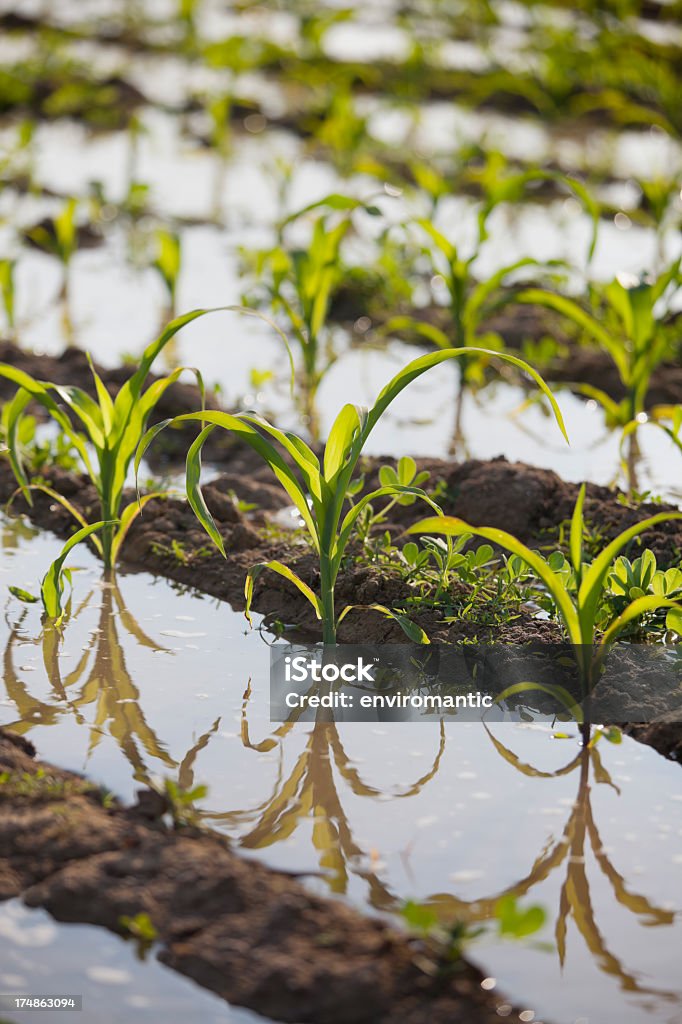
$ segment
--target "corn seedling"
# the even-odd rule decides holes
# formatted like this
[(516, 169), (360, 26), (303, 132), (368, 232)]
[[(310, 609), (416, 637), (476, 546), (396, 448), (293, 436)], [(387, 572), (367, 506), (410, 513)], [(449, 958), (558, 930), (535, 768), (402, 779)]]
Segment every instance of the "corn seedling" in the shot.
[[(558, 181), (576, 194), (590, 211), (596, 224), (597, 211), (591, 198), (582, 185), (561, 175), (540, 171), (530, 171), (499, 178), (486, 179), (486, 197), (479, 212), (477, 238), (469, 256), (463, 256), (458, 246), (449, 239), (428, 219), (420, 218), (415, 222), (431, 243), (424, 246), (423, 251), (430, 261), (433, 274), (443, 282), (447, 295), (449, 323), (446, 329), (409, 317), (394, 318), (386, 324), (385, 331), (412, 330), (438, 348), (483, 346), (488, 349), (504, 350), (504, 342), (500, 335), (484, 330), (485, 320), (514, 300), (521, 288), (519, 284), (511, 284), (508, 279), (532, 267), (536, 271), (552, 269), (554, 264), (542, 264), (528, 256), (503, 266), (483, 282), (477, 282), (472, 269), (488, 237), (488, 220), (499, 203), (517, 199), (530, 184), (546, 180)], [(455, 410), (455, 419), (452, 449), (455, 449), (462, 436), (461, 423), (465, 386), (482, 384), (488, 360), (472, 353), (462, 361), (460, 369), (460, 384)], [(596, 242), (596, 225), (590, 248), (590, 256)]]
[(197, 18), (200, 6), (200, 0), (178, 0), (177, 13), (178, 20), (183, 29), (185, 47), (191, 50), (195, 48), (197, 40)]
[[(313, 441), (319, 439), (319, 425), (316, 402), (317, 392), (324, 375), (336, 359), (328, 319), (331, 299), (342, 277), (341, 245), (352, 226), (352, 213), (360, 208), (374, 215), (378, 213), (377, 208), (342, 195), (330, 195), (323, 200), (306, 207), (285, 220), (280, 229), (280, 243), (274, 248), (253, 255), (255, 272), (263, 287), (265, 304), (276, 314), (281, 314), (299, 349), (302, 366), (296, 377), (298, 385), (298, 403)], [(284, 243), (284, 233), (287, 227), (305, 214), (326, 207), (327, 213), (320, 213), (315, 220), (311, 238), (305, 249), (291, 248)], [(335, 211), (343, 215), (336, 223), (331, 223)]]
[(222, 194), (227, 162), (230, 154), (232, 138), (231, 123), (230, 119), (233, 99), (231, 93), (224, 93), (208, 101), (206, 108), (211, 120), (211, 129), (210, 138), (215, 160), (215, 167), (211, 215), (213, 220), (219, 223), (222, 218)]
[(15, 275), (16, 261), (9, 259), (2, 259), (0, 262), (0, 292), (8, 330), (10, 334), (14, 334), (15, 328)]
[(569, 320), (611, 359), (618, 373), (625, 395), (619, 403), (601, 389), (589, 384), (579, 385), (579, 391), (598, 402), (603, 409), (609, 426), (625, 430), (630, 443), (626, 468), (629, 488), (636, 488), (636, 425), (646, 420), (647, 395), (653, 373), (671, 354), (671, 340), (665, 329), (664, 316), (660, 311), (661, 300), (667, 305), (680, 286), (680, 263), (679, 259), (655, 280), (621, 275), (605, 286), (592, 288), (590, 294), (593, 310), (589, 312), (573, 299), (540, 289), (527, 289), (517, 296), (517, 301), (539, 305), (557, 312)]
[(27, 232), (27, 237), (39, 248), (57, 258), (62, 265), (63, 279), (59, 298), (62, 303), (64, 332), (70, 342), (73, 336), (73, 327), (70, 311), (70, 265), (78, 245), (77, 214), (78, 204), (76, 198), (70, 198), (53, 220), (53, 231), (41, 223)]
[[(124, 539), (141, 506), (136, 500), (122, 507), (127, 473), (138, 443), (145, 430), (148, 418), (163, 394), (179, 377), (185, 368), (177, 368), (167, 376), (156, 380), (144, 391), (145, 383), (155, 360), (177, 331), (208, 311), (195, 310), (172, 321), (152, 344), (146, 348), (136, 371), (122, 386), (114, 400), (92, 366), (92, 372), (97, 401), (80, 388), (62, 386), (36, 380), (27, 373), (6, 364), (0, 364), (0, 376), (14, 382), (18, 389), (13, 399), (4, 406), (2, 414), (3, 433), (7, 440), (10, 462), (21, 491), (30, 504), (32, 489), (41, 490), (60, 503), (84, 529), (88, 525), (72, 503), (42, 483), (31, 483), (27, 475), (19, 438), (23, 412), (31, 401), (38, 402), (55, 422), (74, 449), (85, 472), (97, 489), (103, 524), (100, 536), (93, 536), (92, 541), (102, 558), (107, 570), (114, 568)], [(193, 370), (203, 393), (203, 383), (199, 371)], [(155, 495), (149, 494), (142, 499), (142, 506)]]
[(167, 305), (163, 315), (163, 321), (175, 319), (176, 314), (177, 287), (181, 268), (182, 253), (181, 248), (181, 240), (179, 234), (165, 229), (158, 229), (155, 235), (155, 252), (152, 265), (159, 275), (165, 288), (167, 296)]
[[(427, 502), (438, 514), (439, 508), (420, 488), (403, 486), (392, 480), (360, 498), (343, 514), (357, 464), (371, 431), (393, 401), (410, 383), (432, 368), (451, 359), (462, 359), (470, 350), (451, 349), (426, 355), (411, 362), (389, 381), (370, 410), (348, 404), (341, 409), (329, 433), (322, 463), (304, 441), (293, 433), (282, 431), (255, 414), (241, 413), (236, 415), (210, 411), (179, 416), (150, 428), (142, 439), (135, 457), (136, 473), (144, 453), (158, 433), (171, 423), (202, 422), (202, 430), (188, 452), (186, 477), (188, 500), (199, 521), (221, 553), (226, 557), (222, 537), (204, 501), (200, 487), (201, 451), (208, 436), (217, 427), (229, 430), (252, 448), (269, 466), (300, 514), (319, 559), (320, 588), (317, 594), (287, 566), (278, 561), (257, 564), (248, 571), (245, 588), (247, 618), (252, 600), (254, 580), (266, 568), (292, 582), (310, 603), (322, 624), (324, 644), (335, 644), (338, 624), (350, 609), (344, 609), (337, 618), (335, 607), (335, 584), (347, 548), (354, 534), (358, 520), (368, 504), (381, 498), (412, 494)], [(561, 413), (550, 389), (537, 372), (517, 357), (505, 354), (502, 358), (531, 376), (549, 401), (561, 431), (566, 436)], [(294, 469), (285, 461), (284, 454), (292, 461)], [(383, 606), (379, 611), (391, 615)]]
[(624, 531), (604, 547), (590, 563), (583, 562), (585, 484), (577, 497), (570, 528), (568, 561), (560, 551), (547, 557), (529, 548), (510, 533), (494, 527), (474, 527), (455, 517), (446, 516), (423, 519), (409, 528), (408, 533), (444, 535), (454, 537), (468, 532), (499, 546), (526, 563), (543, 586), (543, 595), (555, 617), (562, 623), (568, 640), (573, 646), (584, 692), (588, 695), (598, 677), (600, 667), (611, 643), (631, 624), (654, 612), (666, 609), (668, 627), (679, 633), (682, 621), (682, 603), (662, 592), (629, 595), (618, 612), (609, 611), (610, 578), (622, 571), (622, 563), (617, 561), (624, 548), (646, 531), (660, 523), (682, 518), (682, 513), (663, 512), (647, 518)]

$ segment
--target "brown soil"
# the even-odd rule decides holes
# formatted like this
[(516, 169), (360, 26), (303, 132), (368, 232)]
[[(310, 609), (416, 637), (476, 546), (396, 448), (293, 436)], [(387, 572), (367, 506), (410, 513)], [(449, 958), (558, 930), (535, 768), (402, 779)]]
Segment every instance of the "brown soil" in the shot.
[[(242, 607), (244, 574), (249, 566), (275, 557), (288, 562), (311, 586), (317, 583), (315, 561), (308, 545), (299, 533), (281, 524), (288, 519), (288, 502), (266, 466), (250, 450), (235, 446), (225, 472), (204, 487), (204, 496), (221, 532), (227, 553), (225, 561), (213, 547), (185, 501), (172, 497), (152, 500), (132, 525), (123, 550), (123, 566), (162, 575)], [(419, 459), (418, 466), (431, 472), (430, 484), (444, 487), (440, 503), (446, 514), (455, 515), (476, 526), (492, 526), (507, 530), (531, 546), (552, 550), (558, 546), (560, 526), (569, 522), (579, 485), (563, 482), (554, 472), (499, 458), (488, 462), (473, 460), (461, 463)], [(520, 612), (516, 622), (491, 625), (463, 620), (445, 626), (435, 615), (417, 619), (433, 640), (449, 642), (476, 637), (481, 641), (556, 640), (555, 627)], [(620, 503), (612, 490), (589, 484), (584, 511), (589, 526), (603, 543), (637, 522), (674, 506)], [(349, 566), (340, 574), (337, 586), (338, 606), (378, 602), (398, 606), (411, 594), (406, 584), (370, 566)], [(316, 635), (320, 632), (307, 603), (289, 582), (266, 573), (256, 581), (254, 607), (259, 612), (301, 625), (302, 631)], [(81, 478), (53, 466), (44, 474), (53, 487), (75, 504), (89, 520), (98, 515), (96, 489)], [(36, 494), (31, 510), (17, 496), (12, 511), (27, 513), (35, 523), (65, 537), (73, 533), (74, 522), (66, 511), (43, 494)], [(678, 520), (661, 523), (644, 535), (644, 545), (654, 552), (661, 567), (679, 564), (682, 547), (682, 526)], [(425, 514), (417, 502), (407, 507), (397, 506), (382, 527), (399, 540), (405, 528)], [(402, 633), (395, 624), (378, 616), (371, 637), (366, 636), (368, 616), (363, 614), (363, 639), (372, 642), (400, 641)], [(17, 488), (7, 461), (0, 462), (0, 501), (7, 501)], [(366, 489), (376, 486), (380, 459), (365, 460)], [(355, 633), (352, 613), (340, 635), (341, 642), (351, 642)], [(257, 506), (252, 510), (240, 511), (234, 498)], [(641, 546), (636, 541), (626, 553), (634, 558)]]
[(0, 900), (21, 896), (29, 906), (45, 908), (59, 921), (98, 925), (125, 935), (120, 919), (147, 912), (155, 928), (163, 962), (229, 1001), (277, 1020), (314, 1024), (421, 1024), (426, 1019), (435, 1024), (493, 1024), (503, 997), (481, 989), (482, 974), (463, 959), (447, 964), (436, 945), (407, 935), (379, 919), (365, 917), (345, 904), (311, 894), (298, 879), (234, 855), (225, 839), (187, 827), (173, 829), (164, 824), (165, 801), (145, 791), (137, 805), (126, 809), (115, 801), (103, 806), (103, 793), (79, 777), (35, 760), (31, 743), (0, 730)]

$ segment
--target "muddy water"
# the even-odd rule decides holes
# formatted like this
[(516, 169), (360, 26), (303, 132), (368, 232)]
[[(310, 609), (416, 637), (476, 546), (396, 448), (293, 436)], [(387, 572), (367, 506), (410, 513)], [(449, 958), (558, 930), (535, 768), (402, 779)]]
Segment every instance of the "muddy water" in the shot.
[[(173, 589), (166, 581), (121, 573), (116, 585), (103, 585), (95, 561), (83, 550), (74, 557), (76, 594), (57, 659), (53, 641), (41, 635), (38, 611), (8, 596), (9, 583), (32, 590), (58, 542), (19, 523), (5, 524), (2, 533), (0, 646), (5, 667), (0, 722), (32, 738), (45, 758), (86, 773), (128, 799), (138, 784), (171, 777), (187, 787), (203, 782), (210, 791), (200, 807), (206, 824), (230, 836), (242, 852), (278, 867), (309, 871), (313, 888), (342, 895), (371, 910), (395, 912), (406, 898), (430, 902), (446, 922), (462, 921), (485, 928), (468, 952), (517, 1004), (556, 1024), (682, 1021), (679, 959), (682, 940), (682, 774), (678, 765), (627, 739), (615, 746), (602, 741), (590, 754), (581, 754), (576, 737), (556, 740), (545, 726), (493, 726), (490, 733), (478, 725), (377, 722), (276, 726), (268, 723), (268, 648), (263, 633), (247, 632), (244, 618), (219, 602)], [(545, 928), (528, 940), (511, 942), (498, 937), (492, 915), (498, 897), (515, 893), (521, 907), (539, 903), (548, 913)]]

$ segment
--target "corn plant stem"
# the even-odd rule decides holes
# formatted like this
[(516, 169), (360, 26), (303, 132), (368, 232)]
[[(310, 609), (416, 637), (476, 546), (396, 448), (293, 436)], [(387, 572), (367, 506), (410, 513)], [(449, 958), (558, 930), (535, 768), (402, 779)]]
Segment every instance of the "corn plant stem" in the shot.
[[(455, 411), (453, 433), (449, 448), (449, 454), (454, 455), (464, 446), (464, 440), (462, 428), (462, 421), (464, 400), (467, 389), (467, 385), (463, 375), (463, 371), (460, 367), (460, 376), (457, 387), (457, 392), (455, 400)], [(466, 450), (462, 453), (466, 455)]]
[(632, 496), (633, 492), (638, 491), (638, 466), (641, 455), (637, 437), (637, 432), (635, 429), (628, 439), (627, 458), (627, 484), (628, 496)]
[(113, 572), (113, 546), (116, 527), (113, 520), (117, 519), (118, 514), (118, 510), (112, 510), (112, 505), (111, 501), (104, 498), (101, 501), (101, 515), (102, 519), (106, 524), (103, 528), (100, 536), (102, 547), (102, 556), (106, 575)]
[(63, 280), (60, 294), (61, 306), (62, 330), (68, 346), (74, 344), (75, 335), (73, 321), (71, 314), (70, 279), (70, 267), (65, 263), (63, 271)]
[(306, 421), (310, 438), (314, 442), (319, 442), (320, 438), (320, 426), (319, 415), (317, 405), (317, 382), (308, 378), (304, 381), (302, 399), (303, 411)]
[(324, 526), (322, 533), (320, 545), (321, 549), (320, 558), (320, 593), (322, 616), (323, 642), (324, 646), (336, 644), (335, 588), (336, 576), (330, 555), (331, 543), (332, 538), (336, 535), (337, 525), (335, 516), (331, 514)]

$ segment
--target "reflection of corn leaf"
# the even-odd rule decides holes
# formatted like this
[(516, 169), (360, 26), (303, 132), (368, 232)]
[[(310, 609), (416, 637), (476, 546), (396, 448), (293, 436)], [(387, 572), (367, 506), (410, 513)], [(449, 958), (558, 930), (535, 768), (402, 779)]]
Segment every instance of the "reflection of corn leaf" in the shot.
[(266, 811), (252, 831), (242, 839), (242, 845), (248, 848), (258, 848), (271, 845), (292, 834), (296, 827), (299, 818), (309, 813), (312, 803), (312, 795), (310, 785), (306, 782), (309, 754), (309, 747), (300, 755), (290, 776), (271, 802)]
[(312, 836), (313, 845), (321, 854), (319, 861), (321, 869), (330, 874), (329, 883), (333, 892), (342, 893), (346, 892), (348, 877), (344, 857), (341, 850), (338, 831), (332, 821), (326, 816), (324, 808), (314, 807), (314, 822)]
[(616, 793), (620, 795), (620, 789), (612, 780), (610, 774), (604, 766), (597, 748), (593, 746), (590, 751), (594, 777), (596, 783), (607, 785), (614, 789)]
[(255, 744), (250, 741), (249, 726), (247, 715), (248, 705), (252, 692), (251, 679), (249, 678), (243, 697), (240, 728), (242, 744), (246, 747), (261, 752), (266, 752), (274, 748), (282, 738), (290, 732), (303, 709), (294, 717), (290, 717), (288, 721), (279, 726), (272, 735), (259, 743)]
[(635, 913), (646, 918), (642, 923), (649, 926), (670, 925), (675, 922), (675, 912), (656, 907), (643, 896), (631, 893), (627, 889), (623, 877), (618, 873), (609, 860), (604, 850), (593, 816), (591, 808), (588, 804), (587, 813), (587, 827), (593, 852), (602, 871), (611, 884), (618, 903)]
[(561, 888), (559, 907), (555, 929), (555, 935), (560, 964), (563, 969), (565, 961), (566, 949), (567, 920), (570, 909), (566, 884), (565, 880)]
[(208, 744), (212, 735), (216, 732), (220, 724), (221, 719), (219, 717), (213, 724), (210, 729), (205, 732), (190, 749), (183, 759), (180, 765), (178, 777), (178, 785), (183, 790), (189, 791), (193, 789), (194, 785), (194, 763), (200, 751), (204, 749)]
[(495, 748), (505, 761), (511, 765), (522, 774), (532, 777), (543, 778), (552, 778), (570, 774), (580, 761), (582, 754), (578, 753), (574, 759), (559, 769), (552, 771), (543, 771), (521, 761), (519, 757), (496, 738), (485, 723), (483, 723), (485, 729)]

